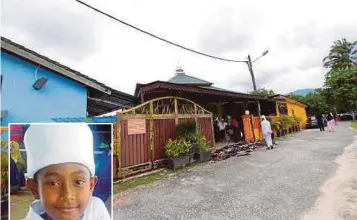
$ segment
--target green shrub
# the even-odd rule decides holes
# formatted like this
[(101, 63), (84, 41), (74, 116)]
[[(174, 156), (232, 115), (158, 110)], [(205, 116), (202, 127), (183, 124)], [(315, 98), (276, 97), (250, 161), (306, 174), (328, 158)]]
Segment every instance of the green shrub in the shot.
[(196, 136), (197, 138), (196, 131), (196, 123), (191, 121), (186, 121), (188, 122), (183, 122), (177, 125), (176, 128), (176, 135), (177, 139), (183, 139), (187, 141), (194, 142), (196, 141)]
[(273, 122), (272, 124), (271, 122), (271, 127), (273, 131), (278, 131), (280, 128), (280, 122)]
[(199, 135), (197, 138), (197, 141), (196, 141), (198, 149), (198, 152), (202, 153), (203, 152), (209, 151), (210, 147), (211, 148), (208, 143), (206, 139), (203, 135)]
[(177, 139), (181, 139), (192, 138), (196, 133), (196, 123), (193, 121), (186, 121), (181, 123), (176, 126), (176, 135)]
[(302, 118), (295, 116), (294, 117), (296, 124), (296, 125), (300, 125), (302, 121)]
[(290, 116), (281, 116), (279, 120), (281, 128), (283, 129), (287, 129), (291, 127), (293, 123), (293, 122)]
[(179, 157), (188, 154), (191, 146), (191, 143), (187, 141), (182, 139), (178, 139), (174, 140), (169, 139), (169, 140), (165, 147), (165, 155), (171, 158)]

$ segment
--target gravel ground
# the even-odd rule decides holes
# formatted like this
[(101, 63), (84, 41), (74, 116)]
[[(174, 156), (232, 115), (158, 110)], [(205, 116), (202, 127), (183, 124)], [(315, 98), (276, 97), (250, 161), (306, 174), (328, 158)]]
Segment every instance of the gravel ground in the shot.
[(320, 194), (319, 188), (334, 174), (339, 165), (334, 162), (336, 157), (342, 154), (345, 148), (353, 142), (355, 132), (349, 129), (350, 123), (340, 123), (335, 132), (320, 132), (316, 130), (309, 130), (301, 132), (279, 143), (276, 149), (269, 151), (262, 149), (257, 150), (250, 156), (229, 159), (224, 161), (209, 164), (159, 181), (151, 185), (120, 193), (114, 205), (114, 219), (127, 220), (162, 219), (203, 219), (208, 220), (245, 219), (254, 220), (252, 219), (276, 220), (299, 219), (313, 207)]

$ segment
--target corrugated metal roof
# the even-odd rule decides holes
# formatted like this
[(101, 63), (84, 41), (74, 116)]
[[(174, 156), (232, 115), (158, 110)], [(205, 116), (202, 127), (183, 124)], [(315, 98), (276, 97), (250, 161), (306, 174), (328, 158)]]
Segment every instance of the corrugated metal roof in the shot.
[(236, 91), (229, 90), (221, 88), (210, 86), (199, 86), (202, 88), (214, 90), (226, 92), (230, 92), (237, 93)]
[(212, 85), (213, 83), (207, 81), (191, 76), (184, 74), (177, 74), (169, 80), (168, 81), (168, 82), (180, 84), (201, 84)]

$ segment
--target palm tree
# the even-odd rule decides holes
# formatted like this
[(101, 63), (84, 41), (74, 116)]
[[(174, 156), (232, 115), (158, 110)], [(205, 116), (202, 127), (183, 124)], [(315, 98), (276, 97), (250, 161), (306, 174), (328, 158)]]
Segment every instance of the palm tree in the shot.
[(357, 66), (357, 41), (353, 42), (354, 43), (347, 42), (345, 38), (341, 40), (335, 41), (333, 46), (332, 44), (329, 55), (323, 59), (325, 69), (326, 68), (330, 68), (333, 70), (343, 68), (349, 68), (355, 66)]

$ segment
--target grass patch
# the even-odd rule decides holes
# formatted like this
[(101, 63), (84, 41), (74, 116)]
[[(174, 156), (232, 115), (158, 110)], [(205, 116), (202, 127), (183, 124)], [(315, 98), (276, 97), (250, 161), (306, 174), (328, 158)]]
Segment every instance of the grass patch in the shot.
[(129, 189), (134, 188), (141, 185), (146, 185), (154, 182), (155, 181), (159, 180), (167, 176), (169, 172), (167, 171), (164, 171), (160, 172), (152, 174), (134, 179), (125, 182), (114, 184), (114, 190), (113, 188), (114, 194), (120, 193), (118, 192), (124, 191)]
[(127, 181), (115, 184), (114, 185), (114, 194), (140, 186), (150, 184), (154, 182), (165, 178), (169, 175), (173, 173), (177, 174), (181, 173), (186, 172), (190, 169), (204, 165), (207, 162), (203, 162), (201, 163), (194, 163), (186, 166), (180, 169), (175, 170), (175, 171), (167, 169), (157, 173), (150, 174), (146, 176), (140, 177)]
[(352, 123), (352, 127), (357, 131), (357, 121), (353, 121)]

